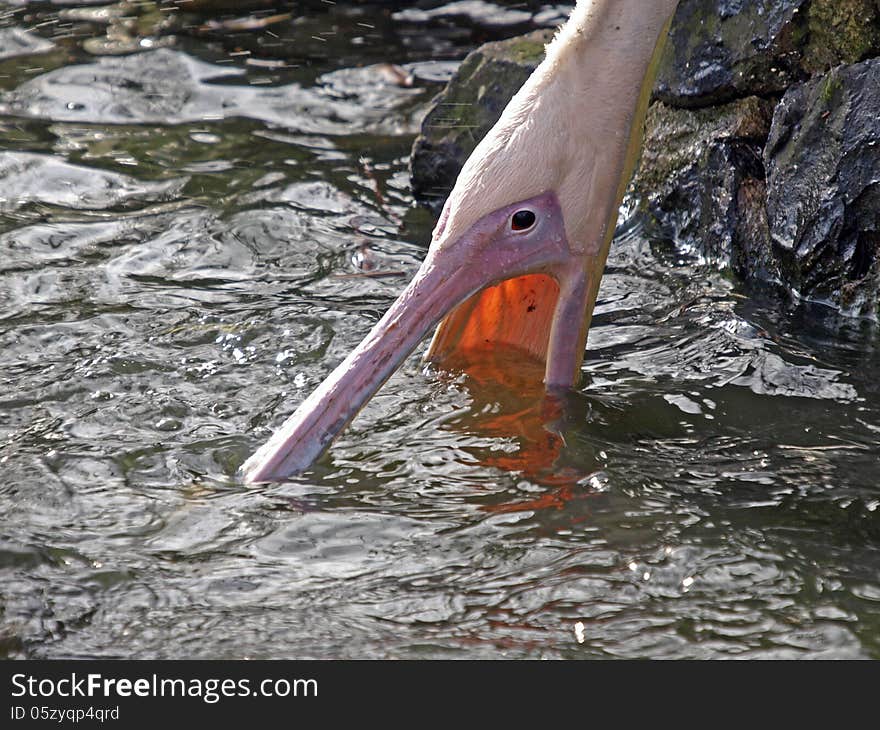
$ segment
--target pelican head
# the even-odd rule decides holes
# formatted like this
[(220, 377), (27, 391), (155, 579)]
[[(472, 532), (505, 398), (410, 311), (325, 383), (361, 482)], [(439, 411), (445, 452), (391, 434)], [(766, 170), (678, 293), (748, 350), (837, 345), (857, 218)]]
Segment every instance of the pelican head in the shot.
[(546, 56), (466, 162), (440, 216), (426, 259), (409, 285), (361, 343), (242, 467), (246, 482), (278, 480), (308, 467), (427, 334), (437, 327), (426, 357), (441, 367), (451, 365), (465, 370), (496, 348), (509, 346), (543, 362), (546, 388), (565, 388), (577, 383), (591, 317), (623, 193), (638, 157), (644, 120), (660, 49), (678, 0), (579, 0), (570, 18), (548, 46)]

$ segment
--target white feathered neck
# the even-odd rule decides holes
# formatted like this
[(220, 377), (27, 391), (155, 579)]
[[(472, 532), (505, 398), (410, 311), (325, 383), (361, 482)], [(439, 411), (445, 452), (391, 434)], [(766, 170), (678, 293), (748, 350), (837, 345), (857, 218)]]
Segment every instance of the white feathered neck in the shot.
[(665, 32), (678, 0), (579, 0), (571, 15), (547, 47), (545, 59), (510, 102), (497, 123), (472, 153), (462, 170), (447, 203), (444, 224), (435, 231), (434, 247), (456, 238), (487, 213), (550, 190), (557, 192), (566, 220), (566, 230), (571, 246), (595, 254), (605, 245), (625, 184), (635, 162), (658, 43)]

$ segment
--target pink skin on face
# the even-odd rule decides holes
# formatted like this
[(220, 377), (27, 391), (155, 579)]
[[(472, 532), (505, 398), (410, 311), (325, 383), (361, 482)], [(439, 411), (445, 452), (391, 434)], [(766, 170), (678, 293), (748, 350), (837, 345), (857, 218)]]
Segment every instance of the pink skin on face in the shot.
[[(494, 211), (481, 219), (456, 241), (443, 241), (441, 226), (435, 243), (413, 280), (362, 342), (299, 407), (257, 452), (241, 466), (245, 482), (277, 481), (309, 467), (434, 326), (458, 304), (485, 287), (526, 274), (543, 273), (554, 277), (560, 285), (560, 294), (551, 329), (545, 381), (548, 387), (572, 385), (582, 354), (582, 340), (577, 335), (584, 318), (589, 286), (583, 257), (571, 251), (566, 237), (564, 222), (556, 195), (551, 191)], [(526, 230), (515, 230), (512, 220), (514, 213), (527, 209), (535, 214), (535, 223)]]

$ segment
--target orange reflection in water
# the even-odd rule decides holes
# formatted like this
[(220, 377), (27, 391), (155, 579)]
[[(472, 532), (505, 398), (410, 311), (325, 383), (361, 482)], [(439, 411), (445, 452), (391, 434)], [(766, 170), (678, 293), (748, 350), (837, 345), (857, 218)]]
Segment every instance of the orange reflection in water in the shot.
[(558, 463), (566, 443), (560, 427), (566, 410), (564, 398), (546, 392), (543, 383), (544, 363), (519, 350), (496, 345), (491, 349), (466, 352), (466, 361), (452, 358), (444, 363), (446, 369), (464, 371), (468, 374), (467, 389), (473, 400), (470, 413), (446, 426), (465, 433), (513, 441), (511, 450), (495, 450), (487, 448), (472, 448), (467, 450), (483, 466), (517, 474), (551, 490), (534, 499), (484, 506), (484, 510), (495, 513), (505, 513), (549, 509), (563, 509), (570, 500), (593, 496), (587, 489), (578, 486), (589, 474)]

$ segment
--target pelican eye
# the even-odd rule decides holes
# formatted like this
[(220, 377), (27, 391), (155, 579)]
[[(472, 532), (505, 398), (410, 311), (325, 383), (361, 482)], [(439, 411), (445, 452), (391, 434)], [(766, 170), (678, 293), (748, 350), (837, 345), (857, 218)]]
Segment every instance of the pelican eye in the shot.
[(525, 209), (515, 212), (511, 219), (511, 228), (515, 231), (524, 231), (529, 229), (536, 223), (536, 216), (534, 212), (530, 210)]

